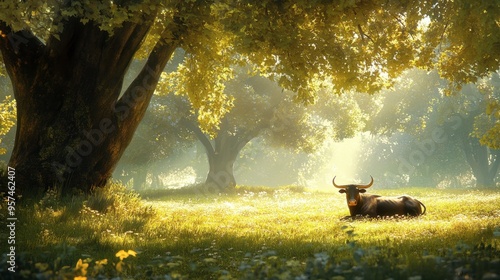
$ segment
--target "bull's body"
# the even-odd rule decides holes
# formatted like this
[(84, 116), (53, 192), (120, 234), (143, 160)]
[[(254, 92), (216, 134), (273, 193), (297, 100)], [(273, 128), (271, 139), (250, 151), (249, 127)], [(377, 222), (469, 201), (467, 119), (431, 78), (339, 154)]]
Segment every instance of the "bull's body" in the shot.
[(408, 215), (409, 216), (419, 216), (426, 212), (422, 210), (421, 205), (424, 205), (419, 201), (409, 196), (391, 197), (383, 197), (379, 195), (367, 194), (361, 194), (357, 205), (353, 206), (348, 205), (351, 217), (355, 217), (359, 215), (373, 217), (382, 216), (393, 216), (397, 215), (402, 216)]
[[(351, 217), (362, 216), (377, 217), (401, 215), (402, 216), (418, 216), (424, 214), (426, 210), (425, 205), (416, 199), (409, 196), (389, 197), (383, 197), (379, 195), (369, 194), (363, 194), (373, 184), (373, 180), (367, 185), (346, 185), (340, 186), (334, 183), (335, 177), (333, 181), (334, 186), (341, 189), (339, 193), (345, 193)], [(424, 209), (422, 212), (422, 206)]]

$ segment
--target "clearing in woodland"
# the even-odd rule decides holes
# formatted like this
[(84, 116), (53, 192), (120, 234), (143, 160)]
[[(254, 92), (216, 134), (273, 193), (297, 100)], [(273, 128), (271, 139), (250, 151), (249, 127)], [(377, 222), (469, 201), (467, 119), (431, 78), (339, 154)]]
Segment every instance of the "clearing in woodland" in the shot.
[[(18, 216), (19, 226), (16, 230), (17, 271), (28, 278), (35, 276), (44, 279), (87, 277), (82, 279), (103, 279), (117, 277), (121, 279), (188, 279), (349, 279), (357, 277), (365, 279), (407, 279), (414, 276), (420, 279), (460, 279), (490, 277), (500, 277), (500, 192), (493, 190), (409, 188), (393, 190), (377, 190), (377, 194), (386, 195), (408, 194), (422, 201), (427, 206), (427, 214), (416, 218), (340, 220), (349, 214), (344, 196), (336, 192), (314, 192), (298, 187), (266, 188), (240, 187), (230, 194), (204, 194), (202, 186), (178, 190), (144, 192), (140, 195), (128, 191), (118, 184), (112, 184), (109, 188), (87, 196), (62, 201), (49, 195), (39, 201), (20, 207)], [(0, 266), (1, 275), (11, 276), (4, 261)]]

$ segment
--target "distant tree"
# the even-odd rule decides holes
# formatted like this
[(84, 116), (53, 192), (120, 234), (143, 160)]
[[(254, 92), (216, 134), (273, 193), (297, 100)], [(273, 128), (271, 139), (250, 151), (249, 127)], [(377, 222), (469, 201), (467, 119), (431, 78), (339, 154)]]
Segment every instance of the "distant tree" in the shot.
[(213, 134), (204, 132), (197, 119), (199, 115), (185, 115), (182, 124), (190, 129), (205, 148), (209, 165), (209, 172), (206, 180), (206, 184), (215, 184), (220, 190), (236, 186), (236, 180), (234, 176), (234, 165), (241, 151), (249, 142), (258, 137), (263, 137), (265, 145), (272, 147), (282, 147), (295, 151), (313, 152), (328, 136), (337, 139), (353, 136), (362, 126), (362, 114), (349, 99), (340, 97), (332, 99), (325, 90), (317, 95), (318, 101), (315, 105), (310, 105), (306, 107), (298, 106), (293, 93), (285, 91), (275, 83), (264, 77), (247, 75), (246, 69), (240, 68), (235, 78), (225, 84), (225, 93), (233, 102), (233, 108), (221, 120), (219, 129)]
[[(453, 135), (459, 139), (466, 159), (476, 179), (476, 185), (490, 187), (495, 186), (495, 179), (499, 173), (500, 167), (500, 147), (498, 147), (499, 137), (491, 137), (499, 123), (499, 121), (488, 115), (484, 108), (491, 105), (492, 100), (499, 100), (500, 96), (500, 90), (493, 91), (488, 95), (482, 94), (480, 88), (476, 85), (470, 85), (463, 88), (462, 94), (456, 96), (451, 110), (454, 114), (452, 116), (458, 123), (459, 128), (454, 131)], [(482, 82), (491, 85), (494, 79), (488, 79)]]
[(500, 77), (500, 73), (497, 71), (487, 78), (483, 78), (477, 85), (477, 89), (483, 94), (487, 104), (486, 114), (482, 114), (481, 120), (477, 120), (474, 129), (474, 136), (480, 138), (481, 145), (485, 145), (493, 149), (500, 150)]
[[(175, 49), (182, 48), (188, 53), (179, 74), (183, 81), (182, 93), (188, 96), (199, 116), (199, 121), (206, 132), (217, 125), (231, 105), (223, 93), (223, 82), (232, 78), (228, 67), (240, 61), (251, 61), (261, 73), (274, 77), (283, 88), (297, 92), (299, 100), (309, 104), (315, 100), (316, 81), (331, 80), (337, 92), (352, 89), (362, 92), (375, 92), (387, 85), (405, 69), (415, 66), (424, 67), (437, 63), (443, 75), (451, 80), (454, 88), (497, 70), (500, 60), (498, 22), (500, 7), (499, 1), (394, 1), (378, 0), (356, 1), (206, 1), (202, 0), (188, 1), (127, 0), (113, 1), (62, 1), (9, 0), (0, 2), (0, 49), (6, 70), (12, 82), (17, 103), (17, 133), (10, 164), (16, 168), (19, 193), (30, 195), (43, 192), (49, 188), (57, 188), (68, 194), (74, 187), (85, 192), (105, 184), (132, 138), (137, 127), (144, 115), (161, 74)], [(147, 58), (145, 65), (129, 86), (122, 91), (124, 76), (134, 55)], [(438, 45), (441, 49), (439, 59), (435, 59)]]
[(453, 186), (464, 186), (471, 181), (459, 181), (461, 179), (471, 175), (470, 167), (466, 161), (464, 154), (461, 148), (460, 143), (457, 139), (447, 138), (445, 143), (430, 143), (428, 138), (402, 131), (404, 132), (396, 132), (390, 135), (375, 135), (363, 138), (363, 144), (361, 148), (361, 156), (357, 159), (359, 163), (358, 167), (362, 174), (370, 173), (377, 179), (378, 186), (390, 188), (408, 186), (437, 186), (442, 182), (448, 184), (453, 182)]
[[(483, 95), (476, 85), (465, 85), (456, 96), (445, 96), (446, 82), (440, 78), (436, 72), (427, 72), (420, 70), (414, 70), (408, 72), (391, 92), (387, 92), (380, 96), (383, 105), (371, 120), (369, 128), (372, 132), (388, 136), (398, 132), (404, 132), (410, 134), (414, 137), (413, 144), (409, 146), (407, 151), (398, 158), (399, 166), (396, 170), (403, 175), (409, 176), (410, 181), (421, 178), (415, 181), (426, 184), (431, 184), (437, 179), (446, 177), (450, 174), (459, 175), (459, 171), (463, 169), (459, 161), (466, 161), (475, 178), (478, 185), (485, 186), (494, 186), (494, 180), (498, 173), (500, 161), (499, 151), (480, 144), (479, 138), (486, 132), (491, 130), (495, 123), (484, 111), (489, 98), (499, 98), (494, 95)], [(488, 79), (482, 83), (490, 84), (492, 80)]]

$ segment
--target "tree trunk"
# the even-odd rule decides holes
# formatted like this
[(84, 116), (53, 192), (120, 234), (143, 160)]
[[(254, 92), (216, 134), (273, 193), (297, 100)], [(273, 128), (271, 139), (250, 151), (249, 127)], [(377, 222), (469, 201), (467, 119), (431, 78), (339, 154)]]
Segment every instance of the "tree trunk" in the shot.
[(124, 76), (133, 57), (150, 27), (151, 22), (135, 23), (125, 23), (111, 36), (92, 23), (82, 24), (78, 18), (71, 18), (63, 24), (65, 29), (56, 40), (53, 36), (44, 44), (28, 31), (14, 32), (4, 22), (0, 22), (0, 30), (7, 35), (0, 38), (0, 46), (7, 71), (11, 79), (17, 104), (17, 127), (15, 143), (9, 165), (16, 169), (16, 193), (26, 195), (38, 195), (51, 188), (55, 188), (65, 195), (74, 189), (87, 192), (106, 183), (133, 135), (144, 114), (162, 71), (174, 50), (177, 42), (166, 44), (157, 43), (144, 67), (120, 98)]
[(475, 154), (479, 155), (477, 160), (478, 170), (475, 174), (477, 181), (477, 187), (495, 187), (495, 179), (498, 172), (498, 167), (500, 162), (496, 151), (491, 151), (488, 147), (480, 145), (478, 142), (475, 147), (475, 150), (479, 150)]
[(467, 136), (462, 138), (463, 147), (466, 157), (467, 161), (471, 167), (473, 173), (476, 180), (476, 187), (491, 187), (495, 186), (495, 179), (497, 175), (500, 163), (499, 151), (495, 150), (491, 150), (487, 147), (480, 144), (478, 139)]
[(236, 187), (236, 180), (234, 176), (234, 164), (239, 153), (239, 150), (233, 149), (227, 148), (229, 149), (217, 150), (212, 153), (208, 153), (209, 170), (205, 184), (212, 184), (218, 188), (222, 191)]
[(203, 133), (197, 124), (191, 121), (184, 119), (183, 124), (193, 131), (204, 147), (207, 155), (209, 166), (209, 171), (205, 183), (212, 185), (213, 190), (210, 192), (222, 192), (235, 187), (236, 185), (236, 180), (234, 176), (234, 164), (240, 152), (247, 143), (258, 135), (260, 128), (250, 131), (246, 131), (243, 129), (239, 129), (240, 133), (234, 133), (228, 130), (229, 125), (226, 117), (221, 122), (221, 127), (215, 139), (211, 141), (208, 136)]
[(137, 168), (134, 173), (135, 173), (135, 175), (133, 179), (133, 186), (135, 190), (140, 190), (145, 188), (147, 184), (147, 175), (148, 175), (147, 171), (146, 171), (141, 168)]

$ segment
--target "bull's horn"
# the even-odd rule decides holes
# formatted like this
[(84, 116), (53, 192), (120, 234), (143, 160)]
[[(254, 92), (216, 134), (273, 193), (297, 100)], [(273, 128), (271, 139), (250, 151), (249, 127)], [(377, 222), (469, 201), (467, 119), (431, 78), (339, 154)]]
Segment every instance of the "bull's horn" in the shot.
[(332, 182), (334, 186), (334, 187), (339, 188), (345, 188), (345, 186), (337, 185), (335, 182), (335, 180), (336, 176), (335, 176), (332, 181)]
[(374, 181), (372, 176), (370, 176), (371, 178), (371, 182), (369, 184), (365, 185), (358, 185), (357, 188), (360, 188), (365, 189), (371, 187)]

